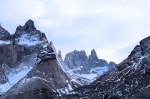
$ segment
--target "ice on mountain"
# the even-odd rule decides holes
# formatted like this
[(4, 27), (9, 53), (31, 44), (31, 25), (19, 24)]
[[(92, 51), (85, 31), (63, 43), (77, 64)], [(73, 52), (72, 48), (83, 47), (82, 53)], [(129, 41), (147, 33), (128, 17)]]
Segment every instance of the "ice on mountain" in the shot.
[(42, 43), (43, 42), (38, 39), (39, 38), (38, 35), (32, 35), (34, 36), (24, 33), (25, 34), (21, 35), (21, 37), (16, 39), (17, 42), (18, 40), (17, 44), (22, 45), (32, 46), (37, 45)]
[(103, 66), (105, 67), (96, 67), (91, 69), (90, 72), (94, 72), (98, 73), (99, 76), (103, 75), (103, 74), (109, 70), (109, 67), (107, 66)]
[(10, 41), (6, 41), (0, 40), (0, 45), (3, 44), (10, 44)]

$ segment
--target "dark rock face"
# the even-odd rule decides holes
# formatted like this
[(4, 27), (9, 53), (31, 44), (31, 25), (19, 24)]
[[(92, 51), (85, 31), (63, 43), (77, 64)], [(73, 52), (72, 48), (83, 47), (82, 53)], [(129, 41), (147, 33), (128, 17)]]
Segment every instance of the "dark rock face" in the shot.
[[(85, 52), (86, 51), (75, 51), (77, 50), (74, 51), (67, 54), (64, 61), (68, 67), (69, 69), (78, 68), (79, 67), (80, 68), (81, 67), (81, 68), (82, 70), (80, 71), (84, 72), (88, 72), (86, 71), (90, 68), (88, 62), (88, 58)], [(86, 67), (84, 68), (82, 68), (82, 67)], [(74, 71), (77, 72), (79, 71)]]
[(3, 41), (11, 39), (10, 38), (10, 33), (2, 27), (0, 25), (0, 40), (4, 40)]
[(63, 66), (63, 67), (66, 71), (67, 72), (75, 79), (79, 81), (82, 85), (87, 85), (93, 82), (97, 77), (101, 76), (106, 72), (116, 67), (116, 64), (114, 62), (110, 62), (109, 65), (107, 61), (102, 59), (98, 59), (97, 55), (95, 50), (93, 49), (90, 54), (89, 57), (87, 56), (85, 51), (78, 51), (76, 50), (67, 54), (64, 61), (61, 58)]
[(91, 53), (90, 57), (95, 60), (99, 60), (98, 59), (95, 49), (94, 48), (91, 52)]
[(49, 43), (44, 33), (42, 33), (38, 30), (35, 29), (34, 22), (30, 20), (26, 22), (24, 26), (18, 26), (16, 30), (15, 34), (10, 35), (6, 30), (1, 27), (0, 28), (0, 41), (1, 39), (0, 46), (0, 94), (6, 94), (0, 97), (2, 99), (38, 99), (36, 98), (41, 99), (53, 98), (69, 92), (71, 90), (81, 85), (75, 81), (71, 81), (71, 76), (66, 73), (63, 69), (55, 49), (51, 41), (50, 43)]
[(33, 97), (30, 99), (36, 99), (38, 95), (38, 99), (42, 99), (53, 98), (61, 95), (67, 93), (66, 91), (70, 92), (68, 91), (72, 89), (68, 89), (70, 88), (74, 88), (73, 84), (73, 82), (75, 86), (76, 84), (76, 83), (71, 81), (71, 80), (68, 76), (61, 68), (59, 65), (57, 60), (55, 56), (55, 58), (44, 60), (43, 60), (39, 63), (21, 80), (6, 93), (3, 97), (5, 99), (10, 99), (11, 97), (15, 97), (12, 99), (29, 99), (26, 97)]
[(28, 90), (23, 92), (16, 95), (14, 95), (4, 98), (7, 99), (54, 99), (55, 97), (54, 98), (55, 93), (53, 93), (46, 88), (44, 87), (40, 89)]
[(109, 66), (110, 70), (115, 68), (116, 67), (116, 63), (114, 62), (109, 62)]
[(150, 37), (147, 37), (140, 42), (140, 45), (137, 45), (128, 57), (127, 59), (126, 59), (117, 66), (118, 67), (108, 72), (99, 78), (93, 83), (90, 85), (81, 87), (76, 89), (70, 93), (70, 95), (65, 96), (64, 95), (65, 99), (74, 98), (88, 98), (107, 99), (149, 99), (150, 97), (150, 54), (149, 45), (150, 47)]
[[(5, 92), (12, 86), (20, 80), (18, 79), (20, 79), (26, 75), (27, 71), (28, 71), (33, 68), (33, 67), (36, 63), (38, 53), (41, 52), (42, 49), (46, 49), (46, 48), (50, 49), (50, 48), (47, 41), (45, 39), (39, 39), (42, 38), (42, 33), (34, 28), (34, 24), (33, 21), (29, 20), (25, 25), (26, 26), (20, 26), (22, 29), (15, 32), (15, 34), (10, 35), (10, 33), (8, 33), (8, 31), (1, 27), (0, 28), (0, 75), (1, 73), (0, 82), (0, 93), (4, 93)], [(19, 72), (21, 75), (20, 76), (16, 78), (15, 75), (19, 75)], [(26, 73), (22, 74), (21, 73), (24, 71), (26, 71)], [(28, 28), (31, 28), (29, 30), (33, 30), (28, 32)], [(25, 29), (22, 28), (24, 27), (29, 27), (27, 28)], [(31, 29), (32, 27), (34, 29)], [(34, 42), (33, 40), (34, 38)], [(2, 86), (6, 86), (4, 87)], [(39, 43), (36, 43), (37, 42)], [(6, 87), (7, 86), (7, 89)]]
[(84, 74), (85, 73), (90, 73), (90, 70), (93, 68), (98, 67), (102, 67), (107, 66), (111, 68), (111, 69), (115, 67), (115, 63), (112, 63), (112, 61), (109, 65), (108, 62), (106, 60), (102, 59), (98, 59), (95, 49), (94, 48), (91, 52), (91, 53), (88, 58), (85, 51), (76, 51), (76, 50), (67, 54), (65, 57), (64, 63), (65, 61), (65, 63), (68, 67), (70, 69), (80, 68), (80, 70), (76, 71), (73, 72), (78, 73)]
[(27, 21), (23, 27), (23, 29), (29, 32), (36, 30), (35, 25), (34, 27), (34, 23), (31, 19)]
[(35, 25), (34, 27), (34, 23), (31, 19), (27, 21), (24, 26), (19, 25), (16, 30), (16, 33), (20, 31), (24, 31), (31, 32), (36, 30)]
[(40, 47), (41, 45), (41, 43), (48, 43), (48, 41), (44, 33), (41, 32), (35, 28), (34, 23), (32, 20), (28, 20), (25, 24), (24, 26), (20, 26), (20, 25), (18, 26), (14, 35), (12, 35), (12, 43), (15, 44), (20, 45), (24, 45), (25, 47), (25, 45), (29, 47), (30, 46), (38, 45), (38, 43)]
[[(12, 79), (10, 79), (10, 76), (12, 76), (19, 73), (22, 70), (27, 70), (33, 67), (36, 62), (36, 57), (38, 53), (37, 48), (38, 50), (38, 47), (34, 50), (35, 49), (31, 50), (25, 47), (19, 45), (7, 44), (3, 44), (5, 45), (0, 45), (0, 75), (1, 73), (0, 81), (0, 87), (1, 85), (0, 89), (2, 88), (3, 90), (3, 84), (7, 84), (10, 83), (10, 87), (9, 88), (14, 84), (16, 83), (12, 82)], [(22, 65), (23, 63), (24, 65), (24, 66)], [(18, 80), (14, 81), (17, 82), (17, 81)], [(6, 92), (4, 91), (3, 91), (1, 92)]]

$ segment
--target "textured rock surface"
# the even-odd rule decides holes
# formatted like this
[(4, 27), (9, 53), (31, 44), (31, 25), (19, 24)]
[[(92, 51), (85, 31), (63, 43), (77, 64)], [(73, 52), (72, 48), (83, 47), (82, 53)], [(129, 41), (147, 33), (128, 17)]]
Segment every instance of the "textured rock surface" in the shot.
[(53, 98), (60, 95), (65, 94), (69, 91), (78, 86), (81, 84), (77, 82), (71, 78), (71, 76), (66, 73), (63, 69), (55, 49), (51, 41), (50, 43), (49, 43), (46, 38), (45, 34), (36, 29), (32, 20), (28, 20), (25, 24), (24, 26), (18, 26), (16, 30), (15, 34), (10, 35), (6, 30), (1, 27), (0, 28), (0, 40), (0, 90), (1, 94), (5, 93), (6, 94), (0, 97), (2, 99), (38, 99), (36, 98), (41, 99)]
[(50, 47), (47, 40), (40, 31), (36, 30), (34, 26), (34, 22), (32, 20), (28, 20), (24, 26), (18, 26), (21, 28), (17, 28), (15, 34), (10, 35), (4, 28), (0, 27), (0, 75), (1, 73), (0, 82), (0, 92), (3, 93), (5, 92), (16, 83), (23, 77), (25, 76), (27, 72), (31, 70), (36, 63), (38, 53), (42, 51), (44, 49), (50, 49)]
[(1, 26), (0, 27), (0, 40), (5, 40), (3, 41), (9, 40), (11, 36), (10, 37), (10, 33)]
[(116, 64), (114, 62), (110, 62), (109, 65), (107, 61), (103, 59), (99, 59), (97, 56), (96, 51), (93, 49), (90, 54), (89, 57), (87, 56), (85, 51), (78, 51), (76, 50), (67, 54), (66, 54), (63, 67), (64, 67), (67, 72), (72, 76), (77, 79), (80, 80), (83, 85), (86, 85), (91, 83), (98, 77), (102, 75), (106, 72), (116, 67)]
[(90, 70), (96, 67), (102, 67), (107, 66), (109, 68), (113, 68), (115, 67), (115, 63), (114, 62), (110, 62), (110, 64), (108, 64), (108, 62), (106, 60), (102, 59), (98, 59), (97, 55), (95, 50), (94, 49), (90, 52), (92, 53), (88, 56), (90, 57), (87, 56), (85, 51), (76, 51), (76, 50), (67, 54), (66, 53), (65, 59), (64, 61), (66, 65), (67, 65), (69, 69), (72, 69), (81, 68), (73, 72), (76, 73), (82, 74), (89, 73), (92, 71)]
[[(53, 98), (57, 96), (59, 96), (63, 94), (67, 93), (75, 87), (74, 85), (77, 85), (77, 83), (73, 82), (69, 76), (64, 72), (59, 64), (57, 59), (55, 58), (57, 57), (52, 57), (54, 58), (49, 58), (42, 60), (29, 72), (28, 72), (26, 76), (22, 79), (6, 93), (3, 97), (5, 99), (9, 99), (13, 97), (13, 99), (36, 99), (38, 95), (38, 99), (42, 99)], [(28, 94), (30, 93), (31, 95)]]
[(86, 73), (87, 73), (88, 69), (90, 68), (88, 62), (88, 58), (85, 52), (86, 51), (75, 51), (77, 50), (74, 51), (67, 54), (64, 61), (66, 65), (67, 65), (69, 69), (81, 68), (81, 71), (75, 71), (73, 72), (78, 72), (83, 73), (81, 72)]
[(87, 85), (91, 83), (98, 77), (102, 75), (106, 72), (116, 67), (116, 64), (114, 62), (110, 62), (109, 65), (107, 61), (103, 59), (99, 59), (97, 56), (95, 49), (94, 48), (89, 56), (89, 57), (87, 56), (85, 51), (79, 51), (75, 50), (72, 52), (66, 54), (64, 62), (62, 61), (64, 69), (75, 79), (81, 81), (79, 82), (83, 84), (81, 85)]
[(148, 37), (140, 41), (140, 45), (137, 45), (128, 57), (127, 59), (126, 59), (117, 66), (118, 67), (108, 72), (99, 78), (93, 83), (90, 85), (81, 87), (76, 89), (69, 94), (71, 95), (63, 96), (67, 99), (72, 98), (88, 98), (107, 99), (149, 99), (150, 97), (150, 37)]

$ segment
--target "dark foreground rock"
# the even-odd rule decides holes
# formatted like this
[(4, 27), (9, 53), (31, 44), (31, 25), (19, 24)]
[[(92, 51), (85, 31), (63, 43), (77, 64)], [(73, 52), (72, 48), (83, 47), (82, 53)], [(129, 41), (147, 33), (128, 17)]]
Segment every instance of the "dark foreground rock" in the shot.
[(96, 80), (95, 82), (90, 85), (84, 86), (76, 89), (69, 93), (71, 94), (64, 96), (65, 99), (84, 98), (90, 99), (94, 98), (101, 99), (149, 99), (150, 97), (150, 37), (148, 37), (140, 41), (140, 45), (137, 45), (128, 57), (127, 59), (126, 59), (118, 65), (116, 66), (118, 67), (108, 72), (101, 77)]

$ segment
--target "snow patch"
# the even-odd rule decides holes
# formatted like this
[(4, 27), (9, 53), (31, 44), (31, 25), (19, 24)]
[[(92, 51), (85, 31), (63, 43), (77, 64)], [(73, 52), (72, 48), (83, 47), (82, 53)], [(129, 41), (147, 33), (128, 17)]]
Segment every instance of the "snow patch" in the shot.
[(1, 84), (0, 87), (0, 91), (1, 93), (5, 93), (7, 91), (14, 85), (22, 78), (32, 69), (30, 68), (26, 69), (25, 69), (21, 71), (16, 74), (12, 73), (10, 73), (7, 77), (9, 81), (5, 84)]
[(8, 80), (8, 82), (4, 84), (0, 84), (0, 93), (5, 93), (7, 91), (13, 86), (21, 79), (24, 77), (25, 77), (26, 74), (34, 67), (36, 60), (36, 58), (33, 58), (37, 56), (38, 55), (34, 54), (30, 56), (28, 56), (24, 59), (28, 59), (28, 60), (22, 63), (18, 66), (16, 66), (16, 68), (11, 70), (6, 76), (6, 77)]
[(18, 41), (17, 44), (21, 45), (34, 46), (35, 45), (43, 43), (42, 42), (41, 40), (40, 42), (38, 35), (32, 35), (32, 36), (28, 34), (23, 34), (25, 35), (21, 35), (21, 37), (15, 40)]
[(100, 77), (102, 75), (109, 70), (109, 67), (107, 66), (103, 66), (105, 67), (99, 67), (93, 68), (89, 71), (92, 72), (97, 72)]
[(68, 85), (69, 91), (73, 90), (73, 89), (70, 84), (68, 80), (66, 80), (66, 81)]
[(10, 41), (6, 41), (0, 40), (0, 44), (10, 44)]
[(78, 76), (81, 77), (86, 78), (90, 80), (92, 80), (96, 78), (98, 76), (97, 73), (93, 73), (89, 74), (73, 74)]

